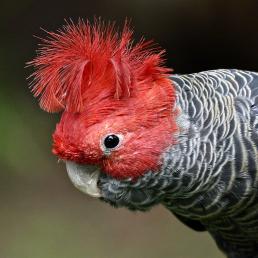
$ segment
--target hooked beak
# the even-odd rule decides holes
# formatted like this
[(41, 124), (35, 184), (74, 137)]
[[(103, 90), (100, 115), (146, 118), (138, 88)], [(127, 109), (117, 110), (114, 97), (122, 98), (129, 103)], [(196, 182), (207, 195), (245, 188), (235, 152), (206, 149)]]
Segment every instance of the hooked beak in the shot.
[(66, 167), (68, 174), (69, 177), (75, 187), (81, 191), (93, 197), (99, 198), (101, 195), (100, 190), (97, 185), (98, 180), (100, 173), (100, 169), (98, 166), (90, 165), (83, 165), (70, 161), (66, 161)]

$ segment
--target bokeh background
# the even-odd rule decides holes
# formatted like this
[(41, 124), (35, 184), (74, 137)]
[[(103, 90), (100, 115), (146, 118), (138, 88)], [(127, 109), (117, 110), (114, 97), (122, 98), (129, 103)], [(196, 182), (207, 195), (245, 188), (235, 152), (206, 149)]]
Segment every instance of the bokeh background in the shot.
[(64, 23), (64, 18), (72, 18), (76, 21), (79, 17), (92, 19), (93, 15), (116, 21), (120, 25), (126, 17), (132, 18), (132, 24), (135, 28), (135, 37), (139, 39), (142, 34), (148, 39), (154, 38), (162, 47), (167, 49), (167, 64), (175, 69), (175, 73), (188, 73), (217, 68), (238, 68), (258, 71), (258, 0), (129, 0), (109, 0), (105, 1), (95, 0), (65, 0), (61, 1), (47, 0), (42, 1), (28, 0), (2, 0), (0, 10), (0, 191), (0, 258), (173, 258), (223, 258), (207, 233), (195, 233), (181, 224), (164, 208), (158, 207), (147, 213), (132, 213), (124, 209), (114, 209), (77, 191), (68, 180), (63, 164), (58, 164), (56, 158), (51, 155), (51, 136), (60, 115), (50, 115), (40, 110), (27, 85), (26, 77), (31, 73), (31, 69), (24, 69), (25, 63), (33, 58), (39, 41), (33, 35), (44, 37), (45, 33), (39, 29), (55, 30)]

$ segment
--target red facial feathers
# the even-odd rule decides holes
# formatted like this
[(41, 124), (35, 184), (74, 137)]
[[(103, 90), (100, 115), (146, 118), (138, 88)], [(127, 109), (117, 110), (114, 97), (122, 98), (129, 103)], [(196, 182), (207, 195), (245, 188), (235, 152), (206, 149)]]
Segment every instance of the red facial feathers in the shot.
[[(132, 33), (126, 22), (121, 33), (119, 33), (115, 30), (114, 23), (105, 25), (102, 21), (97, 21), (92, 25), (88, 22), (80, 20), (76, 26), (72, 21), (56, 32), (48, 32), (49, 37), (43, 41), (38, 52), (38, 56), (29, 64), (35, 67), (35, 71), (33, 74), (32, 89), (34, 96), (40, 98), (40, 104), (41, 108), (49, 112), (57, 112), (62, 110), (66, 110), (72, 112), (79, 112), (84, 110), (85, 103), (89, 91), (91, 95), (97, 95), (101, 92), (113, 92), (115, 100), (129, 97), (133, 89), (137, 87), (138, 83), (143, 81), (154, 80), (169, 76), (166, 74), (172, 70), (163, 66), (163, 60), (162, 56), (165, 50), (158, 51), (153, 46), (151, 41), (144, 41), (143, 39), (138, 43), (133, 45)], [(94, 85), (101, 84), (101, 90)]]
[[(54, 32), (49, 32), (49, 37), (43, 41), (37, 57), (29, 64), (35, 67), (33, 75), (32, 90), (35, 96), (40, 98), (40, 104), (43, 109), (50, 112), (64, 111), (60, 121), (53, 136), (53, 153), (62, 159), (84, 164), (97, 164), (101, 166), (102, 170), (116, 178), (139, 177), (147, 171), (157, 171), (160, 164), (161, 155), (175, 140), (174, 135), (177, 131), (175, 101), (176, 96), (174, 88), (168, 74), (171, 70), (163, 66), (164, 59), (162, 58), (164, 51), (158, 51), (151, 42), (142, 40), (138, 44), (133, 44), (132, 33), (126, 22), (121, 34), (117, 32), (113, 24), (107, 24), (97, 21), (92, 25), (88, 22), (79, 21), (77, 25), (69, 23), (61, 30)], [(120, 147), (106, 155), (103, 151), (101, 143), (106, 135), (116, 133), (123, 135), (123, 140)]]

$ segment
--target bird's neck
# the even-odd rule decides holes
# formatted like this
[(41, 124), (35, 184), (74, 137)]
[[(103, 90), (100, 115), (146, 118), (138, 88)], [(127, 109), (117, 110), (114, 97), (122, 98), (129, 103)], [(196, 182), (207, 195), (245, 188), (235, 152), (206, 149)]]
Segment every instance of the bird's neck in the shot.
[[(217, 98), (212, 98), (216, 93), (215, 87), (210, 87), (199, 78), (199, 82), (195, 77), (187, 78), (183, 76), (175, 76), (171, 78), (176, 89), (177, 97), (176, 108), (179, 110), (177, 120), (179, 131), (177, 137), (177, 144), (173, 145), (164, 155), (163, 167), (161, 173), (168, 170), (166, 173), (172, 173), (172, 180), (167, 192), (164, 202), (165, 206), (176, 213), (190, 217), (195, 219), (215, 217), (222, 213), (229, 214), (232, 210), (240, 212), (240, 210), (245, 208), (247, 204), (247, 198), (241, 198), (249, 196), (249, 201), (255, 198), (255, 194), (254, 187), (251, 187), (254, 182), (251, 177), (243, 171), (236, 169), (237, 165), (238, 149), (234, 147), (236, 139), (239, 139), (239, 132), (236, 128), (234, 131), (227, 129), (235, 123), (237, 128), (238, 118), (233, 106), (233, 101), (225, 103), (218, 103)], [(232, 106), (227, 108), (227, 113), (221, 114), (224, 110), (219, 108), (226, 104)], [(228, 101), (225, 97), (222, 101)], [(218, 112), (217, 116), (214, 112)]]

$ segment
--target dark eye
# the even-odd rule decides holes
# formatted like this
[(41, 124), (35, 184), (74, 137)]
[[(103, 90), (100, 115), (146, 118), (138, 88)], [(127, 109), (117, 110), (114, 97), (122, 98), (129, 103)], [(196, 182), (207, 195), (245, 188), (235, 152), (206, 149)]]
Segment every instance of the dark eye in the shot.
[(106, 136), (106, 138), (104, 140), (104, 146), (109, 149), (116, 148), (114, 147), (118, 146), (119, 142), (120, 142), (120, 138), (116, 135), (114, 134), (113, 134)]

